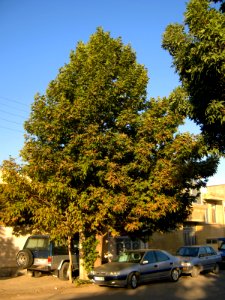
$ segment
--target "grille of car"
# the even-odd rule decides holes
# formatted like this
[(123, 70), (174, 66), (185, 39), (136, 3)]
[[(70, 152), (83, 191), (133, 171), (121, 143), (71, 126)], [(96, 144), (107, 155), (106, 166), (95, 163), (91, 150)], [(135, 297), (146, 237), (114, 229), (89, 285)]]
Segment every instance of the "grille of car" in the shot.
[(106, 275), (106, 272), (105, 272), (99, 271), (101, 272), (96, 272), (96, 275)]

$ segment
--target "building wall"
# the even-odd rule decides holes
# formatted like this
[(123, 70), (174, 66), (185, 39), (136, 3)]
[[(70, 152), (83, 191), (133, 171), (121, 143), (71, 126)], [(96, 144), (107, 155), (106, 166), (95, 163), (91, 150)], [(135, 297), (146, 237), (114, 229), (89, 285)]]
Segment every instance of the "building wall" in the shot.
[(205, 224), (203, 225), (197, 225), (196, 228), (196, 234), (197, 244), (206, 244), (207, 242), (207, 240), (212, 240), (221, 237), (225, 237), (225, 225), (217, 224)]
[(149, 248), (156, 248), (163, 249), (170, 252), (171, 254), (175, 254), (178, 248), (184, 244), (183, 232), (183, 228), (180, 228), (179, 230), (168, 232), (170, 233), (154, 233), (150, 238), (149, 244)]
[(8, 227), (0, 226), (0, 276), (10, 276), (17, 272), (16, 255), (18, 251), (22, 249), (27, 237), (27, 235), (23, 235), (15, 236), (11, 227)]

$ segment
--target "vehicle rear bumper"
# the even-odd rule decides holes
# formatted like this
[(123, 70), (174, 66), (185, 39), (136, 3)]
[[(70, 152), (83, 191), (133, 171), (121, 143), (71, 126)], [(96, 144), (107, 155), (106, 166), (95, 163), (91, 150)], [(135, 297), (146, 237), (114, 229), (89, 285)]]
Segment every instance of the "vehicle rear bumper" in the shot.
[(31, 267), (27, 268), (27, 270), (36, 271), (45, 272), (49, 272), (53, 271), (50, 266), (40, 266), (32, 265)]

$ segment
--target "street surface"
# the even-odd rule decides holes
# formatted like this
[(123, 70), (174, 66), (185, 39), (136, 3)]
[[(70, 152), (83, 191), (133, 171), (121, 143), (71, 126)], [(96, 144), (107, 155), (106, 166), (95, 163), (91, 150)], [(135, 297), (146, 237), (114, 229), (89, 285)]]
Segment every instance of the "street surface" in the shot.
[(70, 300), (74, 300), (78, 299), (83, 300), (124, 300), (128, 299), (153, 300), (199, 300), (203, 299), (210, 300), (225, 300), (225, 270), (221, 270), (220, 274), (216, 275), (210, 273), (194, 278), (187, 276), (181, 277), (179, 281), (175, 283), (167, 281), (150, 282), (149, 284), (141, 285), (136, 290), (131, 290), (124, 288), (113, 288), (96, 286), (92, 284), (85, 284), (77, 287), (72, 284), (60, 280), (51, 276), (43, 276), (39, 278), (32, 278), (25, 275), (12, 278), (0, 278), (0, 300)]

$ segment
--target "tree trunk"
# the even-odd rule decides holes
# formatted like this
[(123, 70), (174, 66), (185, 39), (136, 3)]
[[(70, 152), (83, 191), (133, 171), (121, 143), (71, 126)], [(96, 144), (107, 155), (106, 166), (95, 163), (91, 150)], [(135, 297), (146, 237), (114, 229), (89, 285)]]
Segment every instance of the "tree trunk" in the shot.
[(83, 251), (82, 244), (85, 238), (83, 233), (84, 232), (80, 231), (79, 236), (79, 278), (82, 280), (86, 280), (88, 279), (87, 272), (85, 269), (84, 264), (84, 255)]
[(68, 273), (69, 271), (69, 282), (72, 283), (73, 281), (72, 274), (73, 266), (72, 251), (72, 238), (70, 235), (68, 238), (68, 245), (69, 261), (69, 268)]

